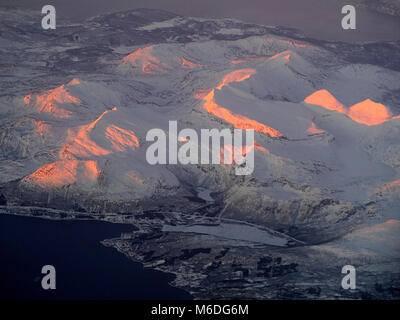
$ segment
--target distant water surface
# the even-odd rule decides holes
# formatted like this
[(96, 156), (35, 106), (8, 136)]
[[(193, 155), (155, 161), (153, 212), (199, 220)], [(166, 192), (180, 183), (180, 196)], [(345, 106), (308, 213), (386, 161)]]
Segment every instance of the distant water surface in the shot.
[[(383, 14), (373, 11), (359, 5), (360, 1), (348, 0), (221, 0), (204, 0), (200, 1), (188, 0), (95, 0), (54, 0), (50, 2), (56, 7), (58, 18), (82, 21), (86, 18), (101, 14), (140, 8), (160, 9), (186, 16), (190, 16), (210, 18), (233, 18), (252, 23), (283, 26), (299, 29), (308, 37), (324, 40), (353, 42), (374, 41), (389, 41), (400, 40), (400, 17)], [(341, 8), (347, 4), (355, 6), (356, 10), (357, 30), (343, 30), (341, 26), (342, 13)], [(38, 10), (38, 16), (41, 15), (41, 7), (48, 3), (44, 0), (1, 0), (3, 4)]]

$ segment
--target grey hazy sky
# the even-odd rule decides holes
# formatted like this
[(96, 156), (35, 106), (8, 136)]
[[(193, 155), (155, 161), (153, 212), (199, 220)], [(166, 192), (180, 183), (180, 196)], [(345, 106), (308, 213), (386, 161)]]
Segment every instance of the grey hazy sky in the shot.
[(67, 18), (80, 21), (88, 17), (104, 13), (137, 8), (152, 8), (161, 9), (187, 16), (208, 17), (222, 17), (235, 18), (245, 21), (268, 25), (277, 25), (293, 27), (302, 30), (307, 36), (328, 40), (359, 41), (390, 40), (400, 40), (400, 18), (376, 13), (357, 7), (357, 30), (345, 31), (341, 29), (341, 7), (345, 4), (353, 4), (353, 0), (196, 0), (69, 0), (0, 0), (0, 3), (40, 10), (44, 4), (53, 4), (56, 8), (59, 18)]

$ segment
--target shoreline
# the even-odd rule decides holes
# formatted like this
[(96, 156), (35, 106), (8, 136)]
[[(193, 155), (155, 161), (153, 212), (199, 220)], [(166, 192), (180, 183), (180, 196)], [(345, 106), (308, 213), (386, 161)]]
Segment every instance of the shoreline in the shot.
[[(26, 218), (39, 219), (53, 221), (65, 222), (80, 221), (84, 221), (101, 222), (122, 225), (129, 225), (135, 228), (134, 232), (139, 229), (134, 225), (130, 223), (126, 223), (115, 221), (108, 220), (95, 218), (92, 219), (88, 218), (74, 218), (70, 217), (66, 218), (47, 216), (37, 216), (26, 214), (20, 214), (8, 212), (1, 212), (4, 206), (0, 206), (0, 216), (3, 215), (19, 217)], [(173, 279), (166, 282), (169, 286), (183, 291), (192, 297), (192, 299), (184, 299), (187, 300), (192, 300), (193, 298), (190, 292), (172, 284), (176, 277), (176, 274), (172, 272), (167, 272), (157, 268), (146, 267), (144, 263), (131, 257), (127, 256), (124, 252), (120, 251), (117, 247), (111, 246), (106, 244), (106, 242), (121, 239), (127, 234), (131, 235), (132, 231), (128, 233), (121, 233), (119, 237), (107, 238), (99, 241), (98, 243), (105, 247), (111, 248), (120, 253), (128, 260), (141, 265), (143, 269), (146, 269), (150, 271), (156, 271), (162, 273), (167, 277), (173, 277)], [(55, 211), (60, 211), (59, 209)]]

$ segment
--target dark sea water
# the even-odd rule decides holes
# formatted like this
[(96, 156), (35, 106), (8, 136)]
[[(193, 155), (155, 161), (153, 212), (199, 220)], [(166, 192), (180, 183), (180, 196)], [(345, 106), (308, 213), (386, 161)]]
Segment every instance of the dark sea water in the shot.
[[(152, 270), (144, 269), (140, 263), (133, 262), (114, 249), (103, 246), (100, 241), (109, 238), (117, 237), (122, 233), (134, 230), (133, 226), (95, 221), (57, 221), (26, 217), (6, 215), (0, 215), (0, 299), (174, 299), (191, 299), (190, 295), (182, 290), (171, 287), (168, 283), (175, 276)], [(53, 265), (56, 270), (56, 290), (44, 290), (41, 286), (42, 275), (41, 270), (44, 265)]]

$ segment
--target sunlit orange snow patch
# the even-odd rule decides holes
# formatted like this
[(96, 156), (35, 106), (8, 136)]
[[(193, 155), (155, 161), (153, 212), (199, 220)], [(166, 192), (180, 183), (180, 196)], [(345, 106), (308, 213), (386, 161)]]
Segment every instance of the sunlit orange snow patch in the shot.
[(80, 83), (79, 79), (75, 78), (74, 78), (66, 84), (68, 85), (66, 86), (70, 86), (80, 84)]
[(308, 133), (315, 134), (324, 133), (325, 131), (318, 128), (316, 126), (314, 122), (312, 122), (311, 126), (306, 130)]
[(215, 89), (204, 89), (199, 91), (194, 94), (194, 98), (199, 99), (204, 99), (204, 97), (208, 95), (210, 92), (214, 90)]
[(318, 105), (326, 109), (335, 111), (346, 114), (347, 112), (346, 107), (342, 104), (328, 91), (324, 89), (315, 92), (307, 97), (304, 101), (307, 103), (311, 104)]
[(59, 155), (61, 159), (65, 159), (86, 158), (93, 156), (99, 156), (106, 155), (112, 152), (101, 147), (91, 140), (89, 136), (89, 132), (86, 126), (81, 126), (76, 133), (72, 130), (68, 130), (68, 136), (67, 141), (60, 151)]
[(171, 68), (168, 64), (160, 62), (160, 60), (152, 55), (152, 52), (155, 46), (147, 46), (149, 47), (140, 48), (130, 54), (122, 59), (122, 64), (130, 64), (136, 67), (141, 68), (142, 72), (148, 74), (153, 74), (159, 72), (167, 72)]
[(400, 187), (400, 179), (398, 180), (396, 180), (386, 185), (389, 187)]
[(44, 165), (40, 168), (23, 179), (24, 181), (46, 188), (53, 188), (60, 187), (72, 184), (78, 181), (78, 179), (86, 179), (90, 181), (94, 181), (98, 178), (99, 170), (95, 161), (64, 160)]
[(231, 64), (238, 64), (251, 61), (265, 61), (269, 58), (265, 57), (248, 57), (240, 59), (235, 59), (231, 60)]
[(395, 219), (390, 219), (386, 221), (385, 224), (392, 225), (400, 224), (400, 221)]
[(82, 165), (83, 173), (84, 176), (91, 180), (96, 180), (98, 177), (100, 173), (100, 171), (97, 164), (97, 161), (93, 161), (92, 160), (88, 161), (81, 161), (80, 164)]
[(166, 72), (168, 71), (164, 69), (160, 66), (156, 64), (149, 62), (147, 62), (143, 64), (142, 68), (142, 72), (146, 74), (154, 74), (158, 72)]
[(258, 150), (266, 154), (267, 155), (271, 154), (270, 153), (270, 151), (264, 147), (260, 145), (256, 142), (254, 142), (254, 147), (255, 145), (256, 150)]
[(270, 127), (259, 122), (238, 114), (234, 114), (227, 109), (222, 107), (215, 103), (214, 96), (214, 90), (202, 99), (206, 100), (203, 105), (203, 109), (212, 114), (218, 117), (223, 119), (227, 122), (233, 125), (236, 129), (248, 130), (252, 129), (258, 132), (270, 135), (272, 137), (278, 137), (283, 136), (280, 132)]
[(291, 40), (279, 39), (279, 42), (287, 44), (293, 46), (303, 48), (313, 48), (313, 46), (308, 44), (298, 42)]
[(143, 184), (144, 182), (144, 181), (138, 174), (138, 173), (132, 170), (131, 170), (127, 172), (126, 175), (128, 178), (140, 184)]
[(198, 64), (188, 60), (183, 57), (181, 58), (177, 58), (179, 59), (181, 63), (181, 67), (185, 69), (193, 69), (197, 67), (201, 67), (203, 66), (202, 64)]
[(48, 124), (42, 120), (38, 120), (32, 119), (22, 118), (15, 123), (15, 126), (20, 127), (22, 127), (26, 125), (26, 123), (34, 124), (32, 125), (35, 127), (34, 130), (41, 135), (49, 134), (51, 131), (51, 125)]
[(51, 126), (47, 124), (43, 121), (41, 120), (37, 120), (39, 121), (34, 120), (34, 122), (37, 128), (37, 132), (41, 135), (49, 134), (51, 131)]
[(391, 119), (391, 114), (389, 110), (384, 105), (375, 102), (369, 99), (361, 102), (354, 105), (349, 108), (348, 116), (355, 121), (361, 123), (371, 126), (372, 125), (377, 125), (387, 121)]
[(183, 137), (179, 137), (178, 140), (180, 142), (187, 142), (190, 140), (187, 138)]
[(279, 53), (272, 56), (267, 59), (268, 60), (273, 60), (278, 58), (281, 57), (285, 58), (287, 61), (291, 61), (290, 60), (291, 53), (290, 50), (286, 50), (284, 51)]
[(327, 91), (328, 90), (323, 89), (313, 93), (304, 100), (307, 103), (321, 106), (327, 109), (339, 112), (347, 115), (354, 121), (363, 124), (371, 126), (380, 124), (397, 117), (392, 118), (392, 115), (388, 108), (382, 104), (373, 101), (369, 99), (363, 101), (356, 104), (352, 106), (348, 109), (342, 104), (332, 95)]
[(267, 35), (266, 40), (271, 42), (275, 41), (289, 45), (302, 48), (312, 48), (315, 47), (309, 44), (297, 42), (293, 40), (281, 39), (277, 39), (273, 37)]
[(32, 94), (28, 94), (24, 96), (24, 102), (26, 105), (31, 103), (32, 99)]
[(95, 126), (104, 116), (105, 115), (110, 112), (112, 111), (116, 111), (117, 109), (118, 108), (114, 107), (110, 110), (106, 110), (95, 120), (91, 123), (87, 125), (88, 130), (92, 130)]
[(241, 70), (236, 70), (224, 76), (220, 84), (215, 87), (215, 89), (211, 89), (208, 93), (203, 92), (195, 94), (195, 97), (199, 97), (205, 101), (202, 106), (203, 109), (212, 114), (218, 117), (223, 119), (227, 122), (231, 124), (236, 128), (244, 130), (252, 129), (259, 132), (270, 135), (272, 137), (276, 137), (283, 136), (280, 132), (270, 127), (259, 122), (238, 114), (234, 114), (229, 110), (218, 105), (215, 101), (214, 97), (216, 89), (220, 90), (226, 85), (232, 82), (238, 82), (243, 81), (251, 77), (256, 71), (253, 69), (239, 69)]
[[(111, 153), (111, 151), (105, 149), (96, 144), (94, 141), (92, 141), (89, 135), (92, 130), (101, 118), (111, 110), (107, 110), (94, 121), (92, 123), (78, 127), (76, 130), (68, 129), (68, 137), (66, 141), (59, 154), (61, 159), (75, 159), (76, 157), (81, 158), (87, 158), (93, 156), (99, 156), (106, 155)], [(116, 110), (115, 108), (112, 110)]]
[(249, 60), (245, 59), (232, 59), (231, 62), (231, 64), (238, 64), (243, 63)]
[(389, 183), (385, 184), (381, 186), (376, 189), (377, 192), (388, 192), (393, 191), (397, 189), (400, 189), (400, 179), (393, 181)]
[(393, 228), (400, 228), (400, 221), (395, 219), (390, 219), (382, 223), (367, 227), (364, 228), (360, 230), (358, 230), (358, 234), (364, 235), (368, 235), (372, 233), (378, 232), (382, 232), (387, 231)]
[(231, 72), (223, 77), (222, 81), (220, 83), (216, 88), (217, 89), (222, 89), (222, 88), (230, 83), (235, 82), (241, 82), (245, 80), (250, 78), (252, 75), (256, 73), (256, 69), (240, 69)]
[(129, 148), (134, 149), (135, 147), (139, 147), (139, 141), (135, 135), (133, 131), (123, 129), (114, 125), (110, 125), (112, 126), (108, 126), (105, 133), (106, 137), (110, 142), (111, 143), (114, 150), (122, 152)]
[(42, 187), (60, 187), (65, 185), (72, 184), (77, 180), (77, 174), (78, 160), (66, 160), (64, 161), (58, 161), (53, 163), (47, 164), (43, 166), (31, 174), (24, 178), (24, 180), (33, 184), (38, 185)]
[(24, 102), (28, 105), (32, 103), (38, 110), (38, 112), (47, 112), (55, 117), (60, 118), (68, 118), (72, 116), (72, 112), (61, 108), (57, 103), (81, 103), (80, 99), (76, 98), (69, 94), (64, 85), (62, 85), (54, 89), (49, 90), (45, 93), (40, 95), (35, 95), (29, 94), (24, 97)]
[(62, 85), (54, 89), (50, 90), (45, 94), (37, 96), (37, 100), (36, 103), (42, 105), (46, 103), (56, 101), (54, 102), (65, 103), (81, 103), (80, 99), (77, 98), (70, 95), (65, 89), (64, 85)]
[(225, 146), (220, 148), (220, 163), (223, 165), (230, 165), (234, 163), (235, 163), (235, 158), (237, 159), (243, 157), (244, 157), (255, 147), (253, 146), (247, 146), (247, 145), (239, 147), (235, 147), (234, 145), (223, 145)]

